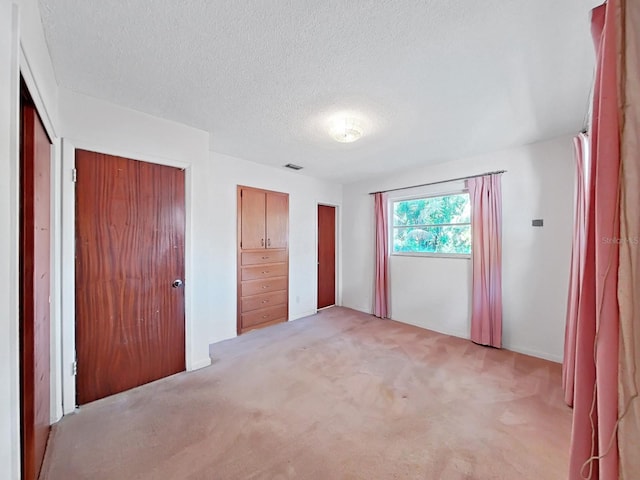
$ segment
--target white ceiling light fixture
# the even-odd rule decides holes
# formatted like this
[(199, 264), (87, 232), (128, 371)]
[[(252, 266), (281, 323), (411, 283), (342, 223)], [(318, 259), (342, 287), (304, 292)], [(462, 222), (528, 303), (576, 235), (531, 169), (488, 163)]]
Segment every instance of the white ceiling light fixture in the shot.
[(363, 136), (363, 127), (361, 119), (351, 116), (345, 116), (344, 115), (333, 117), (330, 121), (329, 134), (337, 141), (343, 143), (348, 143), (355, 142)]

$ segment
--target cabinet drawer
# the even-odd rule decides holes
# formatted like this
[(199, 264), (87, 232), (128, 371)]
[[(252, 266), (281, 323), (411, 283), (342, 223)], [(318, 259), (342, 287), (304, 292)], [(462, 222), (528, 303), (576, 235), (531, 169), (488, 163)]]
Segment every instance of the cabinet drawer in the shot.
[(241, 265), (254, 265), (259, 264), (272, 263), (285, 262), (287, 259), (287, 252), (284, 250), (275, 251), (271, 250), (266, 250), (261, 252), (245, 252), (241, 253)]
[(242, 328), (244, 328), (260, 324), (262, 323), (274, 321), (279, 319), (286, 320), (287, 314), (287, 305), (278, 305), (280, 306), (269, 307), (257, 310), (241, 315)]
[(287, 274), (287, 264), (285, 263), (260, 265), (241, 268), (241, 281), (284, 276)]
[(261, 308), (280, 305), (287, 303), (287, 292), (284, 290), (265, 294), (254, 295), (247, 297), (243, 297), (241, 300), (241, 312), (244, 313)]
[(287, 277), (277, 277), (275, 278), (246, 281), (241, 282), (241, 295), (242, 297), (287, 289)]

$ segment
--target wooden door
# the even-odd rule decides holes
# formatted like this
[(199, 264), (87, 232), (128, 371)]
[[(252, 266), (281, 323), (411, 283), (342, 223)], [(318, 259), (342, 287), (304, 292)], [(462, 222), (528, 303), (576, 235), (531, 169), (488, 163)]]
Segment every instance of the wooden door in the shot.
[(266, 192), (266, 226), (267, 248), (281, 249), (288, 247), (288, 195), (270, 192)]
[(184, 239), (185, 219), (184, 172), (180, 169), (85, 151), (76, 150), (77, 183), (76, 188), (76, 307), (77, 403), (82, 404), (185, 370), (184, 290), (174, 280), (182, 280), (184, 275)]
[(336, 241), (335, 234), (335, 207), (318, 205), (318, 303), (317, 307), (320, 309), (335, 304), (335, 245)]
[(242, 213), (241, 220), (241, 245), (243, 249), (248, 249), (265, 248), (266, 243), (265, 230), (265, 192), (248, 188), (243, 188), (240, 193), (241, 209)]
[(24, 89), (23, 94), (23, 104), (21, 110), (20, 222), (20, 317), (19, 321), (21, 401), (21, 454), (22, 478), (28, 480), (38, 478), (50, 430), (50, 213), (50, 176), (51, 144), (33, 105), (26, 103), (30, 100)]

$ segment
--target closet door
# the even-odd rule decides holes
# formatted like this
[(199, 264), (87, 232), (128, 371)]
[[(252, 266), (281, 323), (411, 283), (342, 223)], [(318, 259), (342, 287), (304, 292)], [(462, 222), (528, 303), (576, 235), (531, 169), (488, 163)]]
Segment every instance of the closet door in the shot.
[(267, 248), (279, 249), (283, 248), (287, 248), (288, 242), (288, 195), (269, 192), (266, 195), (266, 226)]
[(244, 187), (241, 191), (241, 245), (242, 249), (252, 249), (265, 248), (266, 244), (265, 231), (265, 194), (264, 192)]
[(288, 321), (288, 194), (264, 190), (238, 185), (238, 267), (237, 333), (241, 334), (253, 329)]
[(38, 478), (45, 452), (50, 430), (50, 253), (50, 188), (51, 146), (49, 138), (23, 83), (22, 87), (21, 124), (20, 196), (20, 312), (19, 327), (21, 416), (20, 420), (21, 436), (21, 457), (24, 480), (34, 480)]

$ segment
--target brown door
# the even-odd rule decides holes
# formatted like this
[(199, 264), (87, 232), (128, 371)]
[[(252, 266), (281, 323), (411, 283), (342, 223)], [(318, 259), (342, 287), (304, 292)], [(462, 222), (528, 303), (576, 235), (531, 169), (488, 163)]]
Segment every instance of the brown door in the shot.
[(50, 163), (51, 144), (35, 109), (31, 104), (25, 88), (22, 96), (21, 123), (20, 214), (20, 326), (21, 438), (22, 478), (28, 480), (38, 478), (49, 434), (50, 424)]
[(185, 211), (184, 172), (180, 169), (80, 150), (76, 150), (76, 307), (77, 403), (82, 404), (185, 370), (185, 356), (184, 291), (181, 284), (184, 273), (184, 245)]
[(265, 230), (265, 192), (247, 188), (241, 190), (241, 208), (242, 212), (241, 221), (241, 243), (243, 249), (250, 249), (265, 248), (266, 243)]
[(288, 195), (269, 192), (266, 195), (266, 225), (267, 247), (276, 249), (287, 248), (288, 244)]
[(336, 304), (335, 303), (335, 245), (336, 241), (335, 236), (335, 207), (318, 205), (318, 309)]

